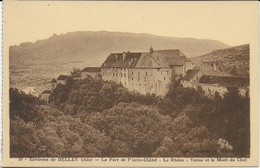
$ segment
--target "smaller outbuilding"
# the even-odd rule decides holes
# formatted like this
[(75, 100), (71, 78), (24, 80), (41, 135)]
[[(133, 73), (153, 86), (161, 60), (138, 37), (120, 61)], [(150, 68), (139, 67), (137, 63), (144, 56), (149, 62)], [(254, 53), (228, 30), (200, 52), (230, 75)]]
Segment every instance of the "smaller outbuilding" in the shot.
[(101, 77), (101, 67), (88, 67), (84, 68), (81, 72), (81, 78), (84, 79), (88, 78), (97, 79), (101, 79), (102, 75)]
[(47, 103), (49, 103), (49, 99), (51, 94), (51, 90), (45, 90), (41, 93), (40, 98), (40, 99), (46, 102)]
[(193, 87), (195, 86), (193, 85), (198, 83), (200, 79), (203, 75), (202, 71), (198, 69), (191, 69), (193, 70), (189, 70), (187, 71), (185, 76), (183, 77), (182, 84), (185, 87)]
[(60, 75), (57, 79), (57, 84), (60, 84), (65, 85), (68, 78), (70, 78), (70, 76), (66, 75)]

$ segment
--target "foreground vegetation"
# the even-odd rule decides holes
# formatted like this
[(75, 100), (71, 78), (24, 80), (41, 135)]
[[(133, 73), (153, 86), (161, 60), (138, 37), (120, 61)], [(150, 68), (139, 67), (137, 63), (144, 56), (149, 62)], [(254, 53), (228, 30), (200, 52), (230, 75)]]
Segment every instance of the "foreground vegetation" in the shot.
[(250, 153), (250, 120), (249, 97), (239, 97), (237, 89), (229, 89), (228, 93), (222, 98), (216, 93), (214, 99), (208, 99), (199, 88), (196, 90), (182, 87), (177, 80), (173, 85), (166, 98), (157, 97), (153, 95), (141, 95), (137, 93), (131, 92), (119, 84), (97, 80), (86, 79), (77, 81), (68, 80), (65, 86), (59, 84), (50, 97), (51, 103), (47, 105), (39, 101), (37, 98), (26, 95), (13, 88), (10, 89), (10, 157), (66, 157), (107, 157), (111, 156), (160, 157), (172, 156), (179, 157), (249, 157)]

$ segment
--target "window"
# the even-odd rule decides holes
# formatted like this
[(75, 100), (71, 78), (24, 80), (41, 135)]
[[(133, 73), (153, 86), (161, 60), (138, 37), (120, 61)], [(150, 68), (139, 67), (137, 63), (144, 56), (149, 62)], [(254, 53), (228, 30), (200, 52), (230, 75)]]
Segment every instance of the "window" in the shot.
[(132, 72), (132, 76), (134, 73), (135, 72)]
[(134, 80), (133, 76), (132, 79), (133, 80)]
[(121, 72), (121, 77), (123, 77), (123, 74)]
[(140, 72), (137, 73), (140, 75)]
[(124, 77), (126, 77), (126, 73), (124, 73)]
[(146, 77), (148, 73), (146, 71)]
[(169, 74), (168, 70), (167, 72), (167, 76)]
[(138, 77), (138, 81), (140, 81), (140, 77)]
[(161, 73), (162, 75), (162, 70)]
[(164, 79), (165, 80), (166, 80), (165, 76)]

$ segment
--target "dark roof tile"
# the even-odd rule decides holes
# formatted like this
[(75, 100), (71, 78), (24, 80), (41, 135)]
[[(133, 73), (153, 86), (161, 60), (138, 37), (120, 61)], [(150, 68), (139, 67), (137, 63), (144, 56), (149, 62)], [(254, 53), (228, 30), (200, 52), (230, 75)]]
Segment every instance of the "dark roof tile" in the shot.
[(200, 70), (188, 70), (186, 73), (186, 74), (183, 79), (188, 81), (192, 79), (199, 71), (200, 73)]
[(57, 80), (53, 79), (52, 79), (51, 83), (57, 83)]
[(243, 77), (236, 77), (220, 76), (211, 76), (205, 75), (203, 76), (202, 76), (199, 82), (202, 83), (215, 85), (219, 85), (229, 87), (249, 87), (249, 78)]
[(101, 67), (88, 67), (84, 68), (81, 72), (100, 72), (101, 71)]
[(122, 68), (134, 68), (136, 65), (142, 53), (125, 53), (125, 58), (123, 61), (123, 53), (113, 53), (108, 56), (108, 57), (102, 65), (101, 67), (104, 68)]
[[(171, 66), (185, 65), (185, 62), (190, 61), (181, 51), (177, 49), (172, 49), (174, 50), (154, 50), (152, 54), (148, 52), (144, 52), (132, 53), (128, 52), (128, 53), (114, 53), (110, 54), (101, 67), (103, 68), (107, 67), (108, 68), (167, 68)], [(123, 61), (123, 55), (125, 54), (125, 58)]]
[(65, 75), (61, 75), (56, 79), (59, 80), (65, 80), (71, 76)]
[(51, 94), (51, 90), (45, 90), (40, 94)]

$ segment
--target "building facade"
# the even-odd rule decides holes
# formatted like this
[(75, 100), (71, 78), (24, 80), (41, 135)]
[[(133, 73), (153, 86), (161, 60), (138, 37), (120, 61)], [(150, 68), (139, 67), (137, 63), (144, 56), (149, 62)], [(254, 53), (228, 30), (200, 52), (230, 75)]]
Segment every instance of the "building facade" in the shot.
[(226, 92), (227, 93), (228, 92), (228, 88), (237, 88), (240, 95), (246, 97), (244, 96), (249, 96), (249, 78), (245, 77), (220, 76), (206, 75), (205, 75), (199, 70), (191, 70), (187, 72), (187, 74), (181, 82), (183, 86), (183, 87), (187, 87), (196, 89), (199, 87), (204, 91), (205, 95), (211, 98), (214, 98), (216, 91), (223, 98)]
[(172, 80), (180, 76), (184, 76), (188, 70), (193, 68), (192, 62), (179, 50), (155, 50), (151, 47), (149, 52), (144, 52), (132, 53), (128, 52), (118, 53), (114, 53), (110, 54), (102, 65), (101, 68), (102, 80), (113, 81), (121, 84), (129, 90), (134, 91), (140, 92), (142, 94), (148, 94), (146, 93), (154, 94), (158, 96), (164, 96), (169, 90)]
[(88, 67), (84, 68), (81, 72), (81, 79), (85, 79), (91, 77), (89, 78), (96, 79), (101, 79), (102, 75), (101, 77), (101, 68), (99, 67)]
[(37, 97), (39, 97), (40, 94), (38, 89), (35, 87), (26, 87), (26, 88), (22, 90), (25, 94), (31, 95)]
[(51, 90), (45, 90), (41, 93), (40, 98), (40, 99), (47, 103), (49, 103), (50, 93), (51, 95)]

